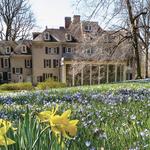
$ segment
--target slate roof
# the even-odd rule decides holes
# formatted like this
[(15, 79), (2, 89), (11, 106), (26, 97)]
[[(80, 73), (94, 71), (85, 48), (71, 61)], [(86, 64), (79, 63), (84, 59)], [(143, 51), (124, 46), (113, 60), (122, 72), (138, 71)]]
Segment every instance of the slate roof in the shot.
[(65, 36), (67, 34), (71, 34), (72, 36), (72, 41), (67, 41), (70, 42), (77, 42), (77, 40), (72, 34), (69, 30), (65, 29), (46, 29), (41, 33), (37, 36), (37, 37), (32, 40), (35, 41), (44, 41), (44, 33), (47, 32), (50, 34), (51, 38), (52, 39), (48, 42), (67, 42)]
[[(19, 55), (31, 55), (31, 51), (32, 53), (31, 49), (32, 45), (32, 41), (30, 40), (20, 40), (17, 42), (18, 44), (15, 48), (12, 54)], [(26, 46), (27, 48), (27, 53), (22, 53), (22, 46)]]
[(6, 49), (7, 47), (11, 47), (11, 51), (12, 53), (17, 45), (17, 43), (13, 41), (0, 41), (0, 55), (9, 55), (11, 54), (6, 54)]

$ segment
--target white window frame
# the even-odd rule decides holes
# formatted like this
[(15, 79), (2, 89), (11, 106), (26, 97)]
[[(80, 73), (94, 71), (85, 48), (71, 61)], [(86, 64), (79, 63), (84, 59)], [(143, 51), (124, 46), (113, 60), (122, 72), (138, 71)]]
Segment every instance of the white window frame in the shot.
[(57, 54), (57, 47), (53, 48), (53, 53), (56, 54)]
[(22, 47), (22, 53), (27, 53), (27, 47), (28, 46), (24, 45)]
[(46, 59), (45, 64), (46, 67), (49, 67), (49, 61), (50, 60)]
[(15, 74), (20, 74), (20, 68), (15, 68)]
[(50, 40), (50, 33), (49, 32), (45, 32), (44, 35), (44, 40)]
[(88, 48), (87, 50), (86, 48), (86, 53), (89, 54), (93, 54), (93, 52), (92, 48)]
[[(92, 31), (92, 26), (90, 25), (85, 25), (84, 30), (87, 31)], [(87, 30), (86, 28), (87, 26)]]
[(11, 52), (11, 47), (9, 46), (7, 47), (6, 48), (6, 54), (10, 54)]
[(68, 34), (65, 34), (66, 41), (72, 41), (72, 37), (71, 34), (67, 33)]
[[(9, 58), (4, 58), (3, 64), (4, 62), (4, 68), (9, 68), (9, 60), (8, 62)], [(5, 63), (6, 62), (8, 63)], [(6, 64), (7, 64), (7, 65), (6, 66)]]
[(26, 60), (26, 67), (29, 68), (31, 67), (31, 61), (30, 60)]
[(72, 48), (70, 47), (66, 47), (65, 53), (72, 53)]

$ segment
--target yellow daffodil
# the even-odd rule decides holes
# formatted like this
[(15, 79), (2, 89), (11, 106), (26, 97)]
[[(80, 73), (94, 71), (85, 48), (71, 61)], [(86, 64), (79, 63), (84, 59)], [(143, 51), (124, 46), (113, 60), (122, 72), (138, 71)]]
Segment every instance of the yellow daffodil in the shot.
[(57, 104), (55, 109), (53, 106), (52, 111), (44, 111), (39, 113), (38, 115), (38, 119), (42, 122), (49, 122), (50, 117), (53, 115), (55, 115), (55, 114), (58, 109), (58, 105)]
[(72, 110), (68, 110), (64, 112), (61, 116), (59, 115), (52, 115), (50, 119), (50, 123), (52, 131), (57, 135), (58, 134), (63, 136), (67, 138), (70, 138), (70, 136), (75, 136), (77, 131), (77, 126), (76, 126), (79, 120), (69, 120), (68, 117), (70, 117), (71, 111)]
[(6, 135), (7, 132), (11, 126), (11, 123), (8, 121), (6, 121), (2, 119), (0, 119), (0, 145), (10, 145), (15, 143), (13, 140), (9, 139)]
[(77, 126), (76, 126), (78, 122), (78, 120), (69, 120), (70, 114), (71, 114), (71, 110), (69, 110), (65, 111), (62, 115), (56, 115), (56, 112), (58, 108), (58, 105), (55, 110), (54, 107), (52, 111), (44, 111), (38, 114), (38, 118), (39, 118), (41, 122), (49, 122), (50, 124), (51, 129), (54, 134), (56, 135), (63, 136), (67, 138), (70, 138), (70, 136), (72, 137), (76, 135), (77, 130)]

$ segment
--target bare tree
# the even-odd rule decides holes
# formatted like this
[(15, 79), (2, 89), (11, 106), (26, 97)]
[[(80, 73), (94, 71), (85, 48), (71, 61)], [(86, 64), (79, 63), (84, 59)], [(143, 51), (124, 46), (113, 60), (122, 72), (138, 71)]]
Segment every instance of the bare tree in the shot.
[[(116, 22), (119, 24), (117, 26), (121, 28), (117, 30), (123, 29), (127, 30), (131, 35), (130, 37), (132, 41), (132, 45), (134, 49), (135, 56), (136, 62), (136, 67), (137, 77), (135, 78), (142, 78), (141, 73), (141, 69), (140, 54), (139, 50), (140, 50), (139, 46), (141, 41), (140, 42), (138, 34), (139, 35), (141, 28), (139, 25), (139, 18), (146, 14), (145, 9), (146, 7), (149, 11), (149, 8), (147, 4), (150, 1), (146, 0), (95, 0), (97, 1), (91, 0), (86, 0), (88, 1), (80, 0), (76, 0), (77, 6), (80, 7), (81, 5), (86, 7), (84, 8), (89, 10), (83, 12), (88, 12), (89, 19), (96, 16), (102, 16), (101, 19), (104, 22), (108, 25), (108, 23), (112, 25), (115, 21)], [(128, 36), (126, 36), (127, 38), (128, 40)], [(147, 54), (146, 58), (148, 56)], [(148, 54), (148, 49), (147, 52)], [(142, 4), (142, 8), (141, 6)]]
[(1, 25), (0, 30), (0, 35), (1, 40), (7, 40), (5, 41), (12, 40), (23, 39), (28, 37), (29, 35), (29, 31), (34, 27), (35, 23), (35, 19), (33, 14), (31, 10), (31, 6), (29, 4), (28, 0), (1, 0), (0, 3), (0, 21)]

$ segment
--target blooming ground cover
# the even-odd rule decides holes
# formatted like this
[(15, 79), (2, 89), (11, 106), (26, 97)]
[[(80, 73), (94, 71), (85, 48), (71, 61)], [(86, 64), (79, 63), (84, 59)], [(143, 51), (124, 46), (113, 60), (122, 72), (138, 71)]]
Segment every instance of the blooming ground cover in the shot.
[[(6, 136), (16, 143), (6, 146), (1, 146), (2, 137), (0, 132), (0, 150), (6, 149), (13, 150), (50, 150), (48, 149), (57, 150), (61, 149), (76, 150), (98, 150), (102, 149), (107, 150), (150, 150), (150, 83), (127, 83), (125, 84), (114, 84), (95, 86), (90, 86), (71, 88), (29, 92), (25, 91), (13, 93), (1, 93), (0, 98), (0, 118), (2, 119), (11, 121), (12, 128), (9, 129)], [(61, 125), (58, 129), (54, 128), (56, 123)], [(61, 132), (60, 136), (55, 137), (58, 132)], [(50, 125), (51, 131), (48, 127), (47, 121)], [(2, 126), (0, 122), (0, 131)], [(42, 114), (42, 119), (40, 115), (40, 114)], [(49, 122), (48, 118), (51, 118)]]

